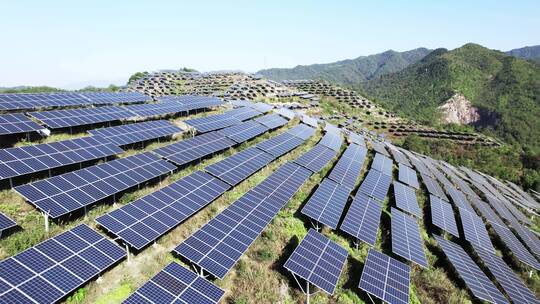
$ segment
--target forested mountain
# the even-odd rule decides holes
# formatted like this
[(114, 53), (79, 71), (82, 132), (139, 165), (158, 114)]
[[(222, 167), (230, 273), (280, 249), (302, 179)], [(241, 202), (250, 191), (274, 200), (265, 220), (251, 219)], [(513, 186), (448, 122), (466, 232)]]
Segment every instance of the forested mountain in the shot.
[(385, 74), (397, 72), (421, 59), (431, 51), (423, 47), (412, 50), (403, 52), (398, 52), (391, 50), (378, 54), (366, 56), (362, 56), (355, 59), (351, 59), (325, 64), (316, 64), (304, 66), (297, 66), (293, 68), (277, 68), (262, 70), (257, 73), (274, 80), (297, 79), (319, 79), (337, 83), (351, 85), (377, 77)]
[(540, 63), (540, 45), (535, 45), (537, 46), (529, 46), (521, 48), (514, 49), (507, 52), (505, 52), (509, 55), (524, 59), (535, 61), (535, 62)]

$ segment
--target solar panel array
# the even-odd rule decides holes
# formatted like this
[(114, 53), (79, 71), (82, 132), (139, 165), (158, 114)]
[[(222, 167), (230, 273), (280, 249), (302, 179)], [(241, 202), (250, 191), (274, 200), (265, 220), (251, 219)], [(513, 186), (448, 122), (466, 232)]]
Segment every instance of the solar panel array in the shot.
[(237, 143), (217, 132), (211, 132), (209, 133), (203, 134), (153, 150), (154, 153), (162, 157), (171, 161), (180, 166), (208, 156), (236, 145)]
[(23, 114), (19, 113), (13, 114), (4, 114), (0, 115), (0, 135), (4, 135), (17, 134), (37, 131), (45, 128), (38, 124)]
[(464, 193), (451, 186), (447, 186), (446, 188), (447, 192), (450, 196), (452, 199), (453, 203), (459, 207), (461, 209), (466, 209), (467, 211), (475, 213), (475, 212), (467, 198)]
[(173, 135), (173, 134), (178, 133), (183, 131), (183, 129), (165, 120), (158, 120), (154, 121), (150, 121), (105, 128), (89, 130), (90, 135), (100, 136), (118, 145), (126, 145)]
[(329, 148), (335, 151), (339, 151), (343, 142), (343, 139), (340, 134), (338, 134), (330, 132), (326, 132), (326, 133), (322, 138), (319, 143), (319, 144)]
[(293, 273), (318, 287), (330, 295), (333, 294), (348, 255), (347, 250), (313, 229), (310, 229), (305, 237), (295, 249), (284, 265), (285, 268)]
[(363, 136), (356, 133), (352, 132), (349, 131), (348, 136), (348, 138), (350, 142), (364, 147), (366, 146), (364, 137)]
[(390, 158), (383, 155), (379, 153), (376, 153), (371, 166), (371, 169), (374, 169), (380, 172), (389, 176), (392, 176), (393, 166), (393, 162)]
[(416, 196), (415, 189), (403, 184), (398, 182), (393, 183), (394, 194), (396, 202), (397, 207), (405, 211), (418, 217), (422, 217), (422, 212), (418, 204), (417, 198)]
[(174, 249), (174, 251), (218, 278), (223, 279), (227, 272), (232, 268), (274, 217), (298, 190), (303, 183), (312, 175), (311, 171), (290, 162), (281, 167), (257, 186), (252, 189), (214, 218)]
[(237, 143), (241, 143), (257, 136), (264, 133), (269, 130), (266, 126), (254, 121), (247, 121), (239, 124), (228, 127), (218, 131), (221, 134), (233, 140)]
[(466, 240), (473, 244), (483, 248), (492, 252), (496, 252), (492, 244), (485, 226), (481, 218), (474, 214), (464, 209), (460, 209), (460, 215), (463, 228)]
[(469, 201), (480, 211), (480, 213), (489, 223), (493, 224), (497, 224), (503, 226), (505, 226), (504, 222), (499, 217), (488, 204), (481, 200), (477, 198), (473, 198)]
[(168, 303), (173, 304), (189, 304), (193, 303), (206, 304), (218, 303), (225, 293), (222, 289), (205, 279), (174, 262), (172, 262), (146, 283), (127, 299), (122, 303), (127, 304), (140, 304), (144, 303), (155, 304)]
[(182, 103), (174, 101), (166, 101), (159, 103), (132, 105), (124, 107), (126, 109), (138, 116), (143, 117), (150, 117), (170, 115), (174, 115), (178, 113), (187, 113), (190, 111), (209, 108), (211, 107), (218, 106), (224, 103), (218, 99), (216, 100), (203, 101), (191, 103)]
[(459, 234), (455, 218), (455, 215), (451, 205), (447, 202), (436, 196), (430, 195), (431, 214), (432, 220), (432, 224), (455, 236), (459, 238)]
[(306, 204), (302, 209), (301, 213), (322, 224), (326, 225), (332, 229), (336, 229), (342, 213), (348, 200), (350, 189), (339, 184), (329, 179), (325, 178)]
[(417, 176), (415, 170), (401, 163), (399, 163), (398, 180), (416, 189), (420, 188)]
[(403, 263), (382, 253), (370, 248), (368, 254), (359, 283), (359, 288), (388, 303), (395, 304), (409, 304), (410, 275), (410, 267)]
[(277, 114), (269, 114), (267, 115), (263, 115), (265, 116), (255, 118), (254, 121), (255, 121), (265, 126), (270, 129), (275, 129), (285, 125), (289, 122), (288, 121)]
[(119, 159), (39, 181), (15, 187), (15, 190), (27, 200), (52, 218), (57, 218), (90, 205), (108, 197), (175, 170), (175, 166), (147, 152)]
[(396, 148), (393, 146), (389, 146), (389, 149), (388, 149), (392, 155), (395, 161), (401, 165), (405, 165), (411, 168), (412, 168), (412, 165), (405, 155)]
[(405, 214), (397, 209), (392, 208), (391, 213), (392, 214), (391, 221), (392, 247), (392, 251), (396, 254), (416, 263), (421, 266), (427, 268), (428, 265), (424, 251), (424, 247), (420, 233), (420, 229), (415, 218)]
[(353, 189), (360, 174), (367, 152), (367, 148), (354, 144), (350, 144), (342, 155), (333, 169), (330, 174), (329, 178), (347, 187), (352, 190)]
[(460, 246), (435, 235), (434, 237), (442, 248), (445, 254), (467, 286), (477, 298), (492, 303), (509, 303), (497, 288)]
[(257, 144), (255, 147), (264, 151), (272, 155), (277, 158), (286, 153), (294, 149), (303, 143), (304, 143), (304, 140), (298, 137), (292, 135), (287, 132), (284, 132), (270, 139)]
[(87, 226), (83, 224), (63, 233), (0, 262), (0, 303), (56, 303), (75, 290), (111, 266), (124, 258), (126, 254), (121, 248)]
[(296, 117), (296, 113), (293, 111), (283, 107), (273, 111), (281, 116), (286, 118), (290, 120), (294, 119)]
[(295, 160), (296, 163), (314, 172), (317, 172), (321, 170), (336, 156), (337, 152), (319, 144), (317, 144), (308, 152), (303, 154), (302, 156)]
[(52, 129), (63, 128), (100, 123), (113, 121), (131, 118), (136, 116), (135, 114), (129, 111), (125, 107), (113, 106), (106, 107), (102, 107), (79, 109), (58, 110), (39, 112), (28, 112), (29, 115), (39, 120)]
[(9, 229), (13, 228), (17, 226), (16, 222), (12, 219), (10, 218), (6, 215), (2, 213), (0, 213), (0, 236), (2, 236), (2, 232)]
[(60, 141), (50, 143), (3, 149), (0, 150), (0, 180), (42, 171), (91, 160), (99, 159), (124, 152), (117, 145), (99, 136), (95, 137), (84, 137), (70, 140)]
[(112, 233), (116, 235), (132, 247), (140, 250), (200, 210), (228, 190), (230, 186), (202, 171), (195, 172), (177, 181), (172, 184), (102, 216), (96, 219), (98, 223)]
[(218, 162), (210, 165), (205, 168), (204, 170), (233, 186), (238, 184), (259, 170), (267, 165), (275, 159), (274, 156), (256, 148), (252, 147), (237, 153)]
[(379, 171), (375, 170), (369, 170), (368, 174), (360, 186), (358, 190), (380, 201), (384, 201), (387, 195), (390, 185), (392, 181), (392, 177), (384, 174)]
[(239, 108), (227, 111), (221, 114), (212, 115), (204, 117), (185, 120), (184, 122), (195, 129), (200, 133), (204, 133), (239, 124), (243, 121), (254, 117), (262, 114), (262, 113), (250, 108), (246, 107)]
[(502, 258), (481, 248), (475, 248), (475, 250), (480, 257), (482, 261), (500, 284), (513, 302), (516, 303), (540, 303), (540, 301), (535, 297), (534, 293), (530, 290), (504, 261)]
[(374, 150), (378, 153), (388, 157), (390, 157), (390, 155), (387, 151), (384, 144), (376, 141), (372, 141), (371, 143), (373, 150)]
[(522, 262), (537, 270), (540, 270), (540, 264), (524, 246), (512, 232), (509, 228), (495, 224), (492, 225), (497, 234), (506, 245), (512, 254), (516, 257)]
[(449, 200), (440, 186), (436, 180), (428, 176), (421, 173), (422, 180), (424, 184), (428, 190), (429, 193), (439, 197), (447, 201), (449, 201)]
[(144, 102), (150, 100), (150, 97), (138, 92), (121, 92), (117, 93), (109, 92), (59, 92), (57, 93), (8, 93), (0, 94), (0, 110), (18, 110), (57, 107), (89, 105), (101, 105), (121, 103), (127, 103)]
[(357, 193), (340, 227), (341, 230), (358, 239), (374, 247), (377, 238), (377, 234), (381, 217), (382, 209), (382, 204), (376, 200), (362, 193)]

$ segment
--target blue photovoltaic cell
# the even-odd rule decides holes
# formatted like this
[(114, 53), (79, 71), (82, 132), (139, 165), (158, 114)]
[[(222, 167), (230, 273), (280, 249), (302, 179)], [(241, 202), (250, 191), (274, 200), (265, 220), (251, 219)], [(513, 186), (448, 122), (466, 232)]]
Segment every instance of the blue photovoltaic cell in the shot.
[(238, 143), (244, 142), (257, 136), (264, 133), (269, 130), (267, 127), (254, 121), (247, 121), (239, 124), (228, 127), (218, 131), (221, 134), (233, 140)]
[(1, 213), (0, 214), (0, 236), (1, 236), (3, 231), (13, 228), (18, 225), (16, 223), (16, 222), (7, 216)]
[(311, 171), (290, 162), (282, 166), (262, 182), (244, 195), (198, 230), (173, 250), (174, 252), (182, 256), (216, 277), (222, 279), (237, 262), (275, 216), (292, 197), (311, 175)]
[(393, 185), (395, 199), (397, 207), (409, 213), (417, 216), (422, 218), (422, 213), (418, 204), (415, 189), (403, 184), (398, 182), (394, 182)]
[(535, 297), (534, 293), (530, 290), (504, 261), (502, 258), (481, 248), (475, 247), (475, 250), (478, 254), (483, 262), (496, 279), (501, 285), (510, 298), (515, 303), (540, 303), (540, 301)]
[(337, 152), (326, 147), (321, 145), (317, 144), (312, 149), (295, 160), (296, 163), (314, 172), (317, 172), (321, 170), (336, 156)]
[(489, 223), (493, 224), (497, 224), (503, 226), (505, 226), (504, 222), (501, 219), (486, 202), (483, 201), (478, 198), (471, 198), (470, 202), (478, 209), (480, 213)]
[(387, 151), (384, 144), (379, 142), (373, 141), (371, 143), (373, 150), (377, 151), (376, 152), (388, 157), (390, 157), (390, 155)]
[(83, 224), (49, 239), (14, 256), (0, 262), (0, 303), (57, 303), (63, 298), (125, 257), (126, 253), (117, 245), (99, 234), (87, 226)]
[(427, 268), (428, 264), (425, 256), (423, 242), (420, 234), (420, 230), (415, 218), (405, 214), (397, 209), (392, 208), (391, 213), (392, 214), (391, 221), (392, 247), (392, 251), (396, 254), (416, 263), (421, 266)]
[(412, 165), (405, 155), (396, 148), (392, 146), (389, 146), (388, 150), (389, 150), (393, 157), (396, 162), (400, 165), (404, 165), (409, 167), (412, 168)]
[(247, 106), (258, 111), (262, 113), (266, 113), (272, 111), (272, 110), (274, 107), (272, 105), (261, 102), (256, 102), (258, 103), (251, 103)]
[(0, 115), (0, 135), (16, 134), (36, 131), (46, 128), (33, 121), (29, 118), (23, 114), (19, 113), (13, 114), (4, 114)]
[(442, 248), (445, 254), (467, 286), (472, 292), (474, 296), (479, 299), (487, 301), (491, 303), (509, 303), (497, 288), (460, 246), (435, 235), (434, 237)]
[(354, 144), (350, 144), (342, 155), (333, 169), (329, 175), (329, 178), (347, 187), (352, 190), (353, 189), (360, 174), (360, 172), (364, 163), (367, 152), (367, 148)]
[(540, 264), (533, 256), (523, 245), (513, 233), (510, 229), (505, 226), (501, 226), (496, 224), (491, 224), (497, 234), (506, 245), (512, 254), (520, 260), (520, 261), (537, 270), (540, 270)]
[(410, 267), (403, 263), (371, 248), (370, 247), (368, 254), (359, 283), (359, 288), (373, 295), (387, 303), (394, 304), (409, 304), (410, 274)]
[(131, 246), (139, 250), (146, 246), (206, 206), (228, 190), (230, 186), (202, 171), (195, 172), (177, 181), (172, 184), (120, 208), (112, 211), (96, 219), (99, 224)]
[(267, 128), (271, 129), (275, 129), (282, 126), (286, 125), (288, 123), (287, 119), (283, 118), (278, 114), (270, 114), (260, 117), (254, 119), (254, 120), (259, 123), (266, 126)]
[(308, 216), (319, 223), (326, 225), (333, 229), (336, 229), (340, 218), (349, 196), (350, 189), (339, 184), (329, 179), (325, 178), (306, 204), (302, 209), (301, 213)]
[(281, 116), (282, 116), (290, 120), (294, 119), (297, 116), (295, 112), (286, 108), (283, 107), (276, 110), (274, 111)]
[(284, 268), (314, 285), (318, 287), (330, 295), (333, 294), (348, 255), (347, 250), (313, 229), (310, 229), (305, 237), (296, 248), (284, 265)]
[(475, 212), (470, 203), (466, 197), (464, 193), (452, 186), (446, 186), (446, 190), (452, 199), (453, 203), (459, 208), (463, 208), (471, 212)]
[(126, 106), (125, 109), (132, 113), (136, 116), (145, 117), (151, 117), (160, 116), (171, 115), (179, 113), (186, 113), (191, 110), (193, 110), (192, 108), (182, 104), (172, 102), (170, 103), (162, 103), (142, 104)]
[(191, 95), (165, 95), (157, 98), (159, 102), (174, 102), (187, 105), (209, 104), (211, 103), (215, 105), (220, 105), (225, 103), (222, 100), (216, 97), (211, 96)]
[(126, 145), (164, 137), (173, 135), (173, 134), (182, 132), (183, 129), (165, 120), (158, 120), (154, 121), (150, 121), (105, 128), (89, 130), (90, 135), (100, 136), (118, 145)]
[(93, 124), (132, 118), (136, 115), (125, 108), (126, 107), (113, 106), (106, 107), (102, 107), (79, 109), (60, 110), (37, 112), (29, 112), (28, 114), (41, 121), (50, 128), (54, 129)]
[(71, 140), (60, 141), (44, 144), (40, 144), (4, 149), (0, 149), (0, 180), (33, 173), (64, 166), (107, 157), (124, 152), (117, 145), (99, 136), (95, 137), (84, 137)]
[(180, 166), (187, 164), (223, 150), (230, 148), (237, 143), (216, 132), (211, 132), (205, 134), (199, 135), (192, 138), (180, 141), (152, 151), (158, 155), (171, 161)]
[(371, 169), (374, 169), (389, 176), (392, 176), (393, 166), (393, 162), (390, 158), (379, 153), (376, 153), (371, 166)]
[(475, 214), (470, 212), (465, 209), (460, 209), (459, 211), (464, 232), (466, 240), (475, 245), (483, 248), (492, 252), (496, 252), (492, 244), (485, 226), (481, 218)]
[(428, 190), (429, 193), (439, 197), (447, 201), (449, 201), (449, 200), (440, 186), (436, 180), (426, 175), (421, 173), (422, 180)]
[(390, 185), (392, 181), (392, 177), (384, 174), (376, 170), (369, 170), (368, 174), (362, 183), (359, 188), (359, 192), (360, 191), (380, 201), (384, 201), (387, 195)]
[(417, 175), (415, 170), (410, 168), (407, 166), (400, 163), (399, 166), (398, 177), (399, 181), (400, 181), (416, 189), (420, 188), (418, 181)]
[(252, 118), (256, 116), (261, 115), (261, 113), (253, 109), (247, 107), (239, 108), (227, 111), (221, 114), (212, 115), (204, 117), (185, 120), (184, 122), (188, 125), (192, 127), (197, 130), (197, 132), (203, 133), (216, 130), (235, 125), (240, 124), (244, 120)]
[(362, 193), (357, 193), (339, 229), (360, 240), (363, 241), (372, 246), (374, 246), (376, 241), (382, 210), (382, 204), (376, 200)]
[(353, 132), (351, 132), (349, 130), (348, 137), (349, 142), (365, 147), (366, 146), (364, 137), (363, 136)]
[(286, 131), (288, 133), (301, 139), (306, 140), (315, 134), (315, 129), (311, 127), (304, 124), (300, 124)]
[(104, 163), (32, 183), (15, 187), (15, 190), (27, 200), (52, 218), (57, 218), (90, 205), (108, 197), (175, 170), (175, 166), (150, 153), (146, 152)]
[(172, 262), (146, 283), (127, 299), (122, 303), (127, 304), (159, 304), (163, 303), (176, 304), (190, 304), (194, 303), (203, 304), (215, 304), (219, 302), (224, 294), (223, 290), (204, 278), (194, 273), (174, 262)]
[(430, 195), (431, 214), (432, 220), (432, 224), (455, 236), (459, 238), (459, 233), (455, 219), (455, 215), (451, 205), (447, 202), (434, 195)]
[(301, 145), (305, 140), (301, 139), (286, 132), (278, 135), (262, 142), (258, 143), (255, 147), (264, 151), (272, 155), (277, 158)]
[(238, 184), (274, 160), (275, 158), (271, 155), (254, 147), (252, 147), (235, 154), (224, 159), (205, 168), (206, 171), (233, 186)]
[(319, 144), (327, 147), (335, 151), (339, 151), (343, 142), (343, 140), (342, 136), (338, 133), (326, 132), (326, 133), (322, 138), (319, 143)]

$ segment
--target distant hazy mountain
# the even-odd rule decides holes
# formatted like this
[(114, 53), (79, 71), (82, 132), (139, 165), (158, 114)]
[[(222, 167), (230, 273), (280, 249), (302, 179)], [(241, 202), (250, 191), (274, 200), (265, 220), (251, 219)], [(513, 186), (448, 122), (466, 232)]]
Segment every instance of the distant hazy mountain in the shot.
[(535, 45), (537, 46), (529, 46), (521, 48), (514, 49), (507, 52), (505, 53), (507, 54), (516, 57), (520, 58), (534, 61), (540, 63), (540, 45)]
[(295, 79), (320, 79), (338, 83), (350, 85), (369, 80), (382, 75), (397, 72), (418, 61), (428, 54), (430, 50), (423, 48), (418, 48), (413, 50), (402, 52), (398, 52), (391, 50), (378, 54), (366, 56), (362, 56), (355, 59), (351, 59), (325, 64), (316, 64), (304, 66), (297, 66), (293, 68), (274, 68), (259, 71), (258, 73), (270, 79), (276, 80)]

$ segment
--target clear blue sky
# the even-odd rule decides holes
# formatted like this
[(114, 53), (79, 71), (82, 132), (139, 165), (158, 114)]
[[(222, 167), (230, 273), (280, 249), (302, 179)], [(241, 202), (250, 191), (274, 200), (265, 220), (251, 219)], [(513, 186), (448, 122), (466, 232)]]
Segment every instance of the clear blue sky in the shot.
[(133, 72), (188, 66), (202, 71), (223, 70), (242, 70), (251, 72), (270, 67), (292, 67), (299, 64), (323, 63), (377, 53), (390, 49), (402, 51), (419, 47), (438, 48), (456, 48), (468, 42), (475, 42), (490, 48), (504, 50), (530, 45), (540, 44), (540, 1), (294, 1), (192, 1), (188, 4), (181, 1), (14, 1), (0, 0), (0, 86), (33, 85), (47, 85), (72, 88), (90, 84), (101, 85), (109, 83), (123, 84)]

